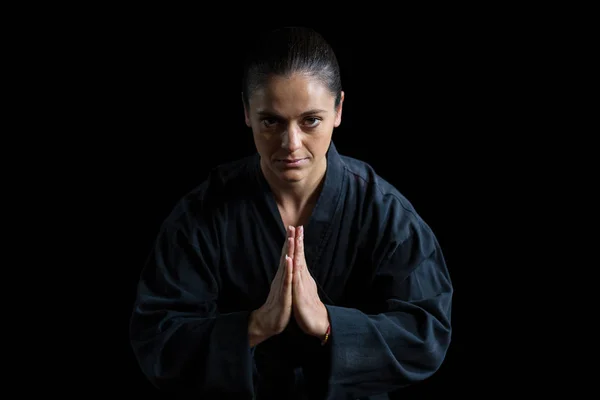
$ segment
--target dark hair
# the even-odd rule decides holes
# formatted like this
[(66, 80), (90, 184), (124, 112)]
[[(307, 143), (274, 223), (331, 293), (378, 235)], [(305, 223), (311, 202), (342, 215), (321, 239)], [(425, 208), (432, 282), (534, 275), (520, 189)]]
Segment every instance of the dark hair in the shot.
[(288, 76), (294, 73), (306, 73), (319, 80), (328, 87), (330, 91), (335, 97), (335, 107), (339, 105), (342, 90), (340, 72), (337, 59), (332, 48), (322, 35), (312, 29), (304, 27), (284, 27), (260, 35), (257, 41), (249, 50), (244, 66), (242, 89), (243, 93), (243, 100), (247, 107), (251, 93), (266, 83), (267, 79), (273, 75)]

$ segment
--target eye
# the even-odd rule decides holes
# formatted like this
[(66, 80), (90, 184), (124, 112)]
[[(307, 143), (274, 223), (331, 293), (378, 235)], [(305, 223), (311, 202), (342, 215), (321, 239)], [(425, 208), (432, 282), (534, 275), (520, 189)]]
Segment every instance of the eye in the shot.
[(272, 127), (273, 126), (277, 123), (277, 120), (274, 118), (263, 118), (261, 121), (264, 126), (268, 128)]
[(319, 125), (321, 121), (321, 119), (314, 117), (309, 117), (305, 119), (305, 120), (310, 128), (313, 128)]

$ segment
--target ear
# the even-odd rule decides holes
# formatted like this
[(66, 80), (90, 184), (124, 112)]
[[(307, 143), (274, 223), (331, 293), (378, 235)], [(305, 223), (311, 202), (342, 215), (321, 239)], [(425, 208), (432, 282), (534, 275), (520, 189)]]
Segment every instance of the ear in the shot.
[(343, 102), (345, 97), (345, 93), (342, 91), (340, 95), (340, 101), (338, 106), (336, 110), (336, 114), (335, 118), (334, 127), (336, 127), (336, 128), (341, 124), (342, 110)]
[(251, 124), (249, 116), (249, 112), (246, 107), (246, 104), (244, 100), (244, 94), (242, 91), (242, 102), (244, 110), (245, 124), (249, 127), (251, 127)]

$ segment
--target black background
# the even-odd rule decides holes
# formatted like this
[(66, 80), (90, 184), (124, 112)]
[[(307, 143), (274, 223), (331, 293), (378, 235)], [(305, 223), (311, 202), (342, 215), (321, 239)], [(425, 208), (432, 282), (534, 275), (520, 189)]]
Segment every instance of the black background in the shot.
[[(490, 45), (494, 38), (464, 40), (459, 34), (417, 38), (417, 43), (394, 33), (349, 28), (336, 30), (315, 26), (331, 43), (338, 56), (346, 95), (342, 123), (332, 137), (340, 152), (366, 161), (410, 199), (436, 233), (444, 250), (456, 289), (454, 308), (455, 339), (442, 369), (419, 393), (465, 387), (470, 380), (462, 360), (467, 342), (470, 315), (466, 311), (469, 280), (487, 266), (474, 263), (469, 243), (477, 232), (465, 216), (477, 210), (477, 204), (486, 194), (477, 192), (477, 182), (489, 178), (488, 171), (472, 168), (478, 157), (487, 157), (476, 144), (481, 134), (477, 126), (496, 112), (483, 102), (490, 85), (504, 86), (510, 76), (495, 76), (498, 60), (480, 47)], [(253, 152), (252, 133), (244, 124), (240, 90), (241, 64), (247, 30), (243, 36), (221, 37), (218, 32), (206, 32), (207, 37), (185, 38), (166, 30), (155, 32), (155, 38), (131, 32), (107, 66), (121, 71), (122, 92), (114, 94), (127, 100), (111, 111), (126, 115), (130, 125), (124, 128), (136, 132), (139, 139), (136, 146), (121, 149), (128, 152), (121, 179), (122, 191), (115, 192), (130, 218), (123, 227), (131, 234), (127, 249), (132, 259), (123, 265), (122, 317), (123, 377), (127, 384), (149, 393), (152, 389), (140, 373), (127, 343), (126, 330), (137, 277), (160, 224), (179, 197), (203, 180), (212, 166)], [(491, 126), (499, 131), (503, 122), (497, 119)], [(209, 36), (219, 40), (211, 43)]]
[(526, 193), (531, 184), (518, 171), (539, 98), (548, 90), (542, 83), (545, 71), (538, 58), (546, 47), (539, 34), (516, 27), (518, 23), (484, 17), (426, 19), (404, 25), (396, 21), (368, 20), (338, 25), (264, 19), (212, 23), (209, 13), (198, 18), (156, 10), (82, 19), (60, 27), (63, 39), (46, 39), (55, 46), (55, 71), (66, 82), (54, 82), (69, 99), (69, 131), (78, 138), (67, 142), (76, 148), (68, 172), (75, 195), (70, 201), (86, 228), (85, 245), (78, 249), (82, 281), (76, 287), (83, 292), (76, 302), (68, 292), (64, 296), (77, 322), (87, 320), (65, 336), (78, 361), (69, 368), (68, 379), (92, 392), (161, 398), (140, 372), (128, 342), (128, 325), (139, 275), (161, 224), (179, 198), (201, 182), (213, 166), (253, 153), (252, 133), (244, 124), (241, 97), (241, 65), (246, 43), (256, 31), (282, 25), (309, 25), (321, 32), (332, 45), (340, 62), (345, 100), (341, 125), (332, 136), (339, 152), (369, 162), (381, 176), (397, 187), (413, 204), (439, 238), (454, 284), (453, 341), (443, 368), (429, 380), (405, 391), (404, 399), (437, 393), (495, 395), (510, 385), (525, 384), (530, 380), (528, 365), (511, 362), (528, 357), (513, 350), (526, 340), (526, 329), (513, 325), (516, 283), (506, 259), (514, 257), (515, 243), (510, 236), (518, 219), (521, 228), (529, 223), (517, 217), (512, 205), (519, 202), (520, 214), (527, 210)]

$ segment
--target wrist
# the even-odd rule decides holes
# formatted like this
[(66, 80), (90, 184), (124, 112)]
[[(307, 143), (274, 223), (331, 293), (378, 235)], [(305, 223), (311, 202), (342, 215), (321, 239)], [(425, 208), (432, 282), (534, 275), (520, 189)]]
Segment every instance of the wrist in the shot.
[(327, 308), (323, 305), (322, 304), (322, 309), (323, 311), (318, 328), (314, 334), (314, 336), (320, 339), (320, 340), (324, 340), (325, 336), (328, 335), (330, 328), (330, 323)]
[(253, 310), (250, 315), (248, 325), (248, 336), (251, 349), (252, 348), (269, 338), (271, 335), (266, 332), (264, 328), (260, 322), (260, 315), (258, 310)]

